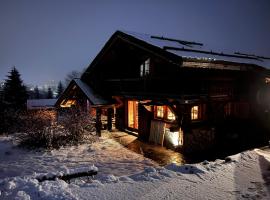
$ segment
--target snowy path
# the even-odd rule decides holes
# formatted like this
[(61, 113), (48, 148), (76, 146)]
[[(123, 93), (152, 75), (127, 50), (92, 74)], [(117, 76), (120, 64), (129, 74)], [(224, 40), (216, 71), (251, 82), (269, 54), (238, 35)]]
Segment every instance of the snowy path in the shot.
[(113, 174), (118, 176), (137, 173), (142, 170), (147, 166), (156, 166), (157, 164), (151, 160), (143, 157), (143, 156), (135, 153), (125, 148), (117, 142), (112, 139), (106, 138), (101, 138), (100, 142), (92, 144), (86, 144), (59, 149), (45, 152), (43, 151), (31, 151), (16, 147), (12, 143), (12, 137), (0, 137), (0, 179), (2, 178), (26, 175), (31, 175), (33, 172), (42, 173), (52, 172), (61, 170), (65, 170), (65, 168), (82, 167), (94, 165), (99, 168), (99, 174)]

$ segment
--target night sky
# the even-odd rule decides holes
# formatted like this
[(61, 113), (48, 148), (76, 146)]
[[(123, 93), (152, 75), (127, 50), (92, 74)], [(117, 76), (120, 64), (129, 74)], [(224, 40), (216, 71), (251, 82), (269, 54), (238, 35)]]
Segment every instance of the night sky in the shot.
[(200, 42), (226, 50), (246, 52), (270, 57), (270, 0), (198, 0), (166, 0), (138, 0), (134, 1), (122, 0), (51, 0), (0, 0), (0, 81), (5, 79), (12, 66), (16, 66), (26, 84), (40, 85), (50, 80), (63, 81), (67, 73), (73, 70), (81, 70), (87, 67), (113, 33), (117, 30), (126, 30)]

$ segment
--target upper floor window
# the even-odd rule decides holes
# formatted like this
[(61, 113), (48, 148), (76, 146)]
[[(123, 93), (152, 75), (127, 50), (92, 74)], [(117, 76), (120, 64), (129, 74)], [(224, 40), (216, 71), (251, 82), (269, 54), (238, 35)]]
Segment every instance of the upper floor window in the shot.
[(191, 109), (191, 120), (198, 120), (199, 118), (199, 106), (193, 106)]
[(150, 72), (150, 58), (149, 58), (143, 62), (140, 67), (140, 76), (142, 77), (149, 74)]

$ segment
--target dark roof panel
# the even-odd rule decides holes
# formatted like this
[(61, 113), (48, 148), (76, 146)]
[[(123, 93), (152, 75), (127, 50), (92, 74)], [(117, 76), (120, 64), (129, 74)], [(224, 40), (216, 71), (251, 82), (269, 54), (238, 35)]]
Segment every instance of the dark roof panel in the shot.
[(256, 65), (270, 69), (270, 59), (266, 57), (261, 56), (257, 56), (246, 54), (239, 55), (239, 53), (229, 52), (223, 51), (216, 51), (199, 42), (180, 40), (168, 38), (160, 36), (152, 36), (148, 34), (144, 34), (140, 33), (125, 31), (120, 31), (123, 33), (145, 42), (151, 45), (158, 47), (176, 55), (185, 58), (200, 59), (205, 60), (220, 61), (235, 62), (245, 64), (251, 64)]

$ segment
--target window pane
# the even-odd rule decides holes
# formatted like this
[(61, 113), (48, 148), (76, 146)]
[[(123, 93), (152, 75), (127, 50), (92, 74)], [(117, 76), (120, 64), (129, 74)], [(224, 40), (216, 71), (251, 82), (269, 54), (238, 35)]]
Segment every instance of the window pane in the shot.
[(191, 110), (191, 119), (193, 120), (197, 120), (199, 116), (199, 107), (197, 106), (193, 106)]
[(167, 109), (167, 119), (171, 120), (175, 120), (175, 116), (173, 112), (171, 111), (169, 107)]
[(149, 58), (143, 62), (140, 66), (140, 76), (142, 77), (150, 73), (150, 58)]
[(157, 106), (157, 117), (163, 118), (164, 114), (164, 111), (163, 106)]
[(146, 75), (150, 73), (150, 58), (148, 58), (145, 62), (145, 75)]

